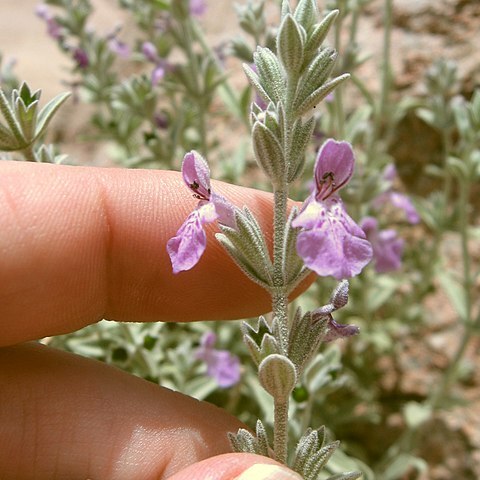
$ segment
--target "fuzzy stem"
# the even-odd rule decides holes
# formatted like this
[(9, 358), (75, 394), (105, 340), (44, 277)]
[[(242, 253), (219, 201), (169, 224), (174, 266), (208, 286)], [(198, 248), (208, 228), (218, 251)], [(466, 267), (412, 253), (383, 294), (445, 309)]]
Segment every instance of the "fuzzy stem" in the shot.
[(287, 462), (287, 449), (288, 443), (287, 439), (288, 433), (288, 401), (274, 399), (274, 415), (275, 419), (274, 428), (274, 451), (276, 460), (284, 464)]
[[(334, 98), (334, 109), (337, 122), (337, 134), (339, 138), (344, 138), (345, 119), (345, 115), (343, 105), (342, 85), (340, 85), (335, 89)], [(335, 34), (334, 41), (335, 49), (339, 54), (342, 47), (341, 42), (341, 38), (342, 24), (344, 19), (343, 8), (340, 8), (340, 12), (335, 23)], [(341, 7), (345, 7), (342, 4)]]
[[(278, 334), (280, 346), (282, 353), (286, 355), (288, 347), (288, 298), (286, 289), (284, 284), (283, 267), (283, 245), (285, 234), (286, 218), (287, 196), (287, 187), (279, 189), (274, 189), (274, 209), (273, 274), (274, 290), (272, 293), (272, 306), (273, 316), (278, 326)], [(274, 397), (274, 450), (277, 460), (286, 464), (288, 437), (288, 398), (280, 400)]]
[(274, 291), (272, 294), (272, 311), (279, 327), (280, 343), (283, 353), (286, 353), (288, 338), (288, 301), (286, 289), (284, 284), (283, 267), (283, 246), (285, 234), (287, 202), (287, 187), (274, 190), (274, 228), (273, 251), (273, 275)]

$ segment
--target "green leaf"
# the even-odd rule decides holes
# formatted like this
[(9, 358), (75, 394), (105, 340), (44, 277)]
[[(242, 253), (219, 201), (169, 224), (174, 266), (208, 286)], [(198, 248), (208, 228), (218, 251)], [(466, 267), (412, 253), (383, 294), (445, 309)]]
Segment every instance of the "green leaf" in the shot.
[(0, 151), (14, 151), (20, 149), (18, 142), (15, 137), (11, 134), (10, 130), (0, 123)]
[(310, 95), (323, 85), (332, 71), (338, 54), (332, 49), (327, 47), (320, 52), (315, 58), (302, 76), (295, 99), (295, 103), (298, 104), (304, 101)]
[(316, 119), (313, 117), (306, 122), (304, 124), (300, 118), (293, 124), (293, 132), (291, 136), (292, 140), (289, 157), (288, 172), (287, 182), (290, 183), (297, 179), (303, 172), (305, 164), (305, 153), (311, 139), (315, 127)]
[(367, 304), (371, 312), (375, 312), (376, 311), (389, 300), (396, 290), (398, 286), (398, 281), (394, 277), (386, 275), (377, 275), (374, 286), (369, 291)]
[(295, 115), (301, 116), (309, 112), (313, 108), (340, 84), (351, 76), (348, 74), (343, 74), (331, 80), (323, 85), (311, 94), (300, 104), (294, 106), (295, 110)]
[(21, 127), (16, 119), (13, 111), (2, 89), (0, 89), (0, 110), (8, 125), (12, 134), (18, 142), (18, 149), (25, 148), (28, 144), (21, 131)]
[(409, 454), (399, 454), (392, 462), (388, 467), (381, 477), (384, 480), (397, 480), (402, 477), (412, 466), (418, 473), (423, 473), (428, 471), (428, 466), (426, 462), (422, 459)]
[(282, 22), (277, 37), (277, 49), (278, 55), (284, 67), (287, 72), (298, 72), (300, 69), (303, 63), (304, 41), (300, 27), (291, 15), (287, 15)]
[(264, 90), (268, 95), (269, 99), (275, 103), (283, 101), (286, 95), (286, 86), (284, 76), (283, 76), (280, 64), (275, 54), (267, 48), (262, 47), (258, 47), (254, 55), (254, 61), (258, 71), (258, 76), (260, 83)]
[(252, 139), (255, 157), (259, 165), (272, 181), (275, 185), (280, 185), (283, 183), (285, 174), (285, 162), (282, 147), (277, 139), (270, 129), (269, 129), (262, 123), (258, 121), (254, 124), (252, 131)]
[(295, 10), (294, 15), (295, 20), (304, 28), (307, 32), (313, 28), (318, 17), (318, 11), (317, 6), (315, 0), (300, 0)]
[(251, 84), (257, 91), (264, 101), (268, 103), (272, 101), (269, 95), (263, 87), (260, 82), (259, 76), (255, 73), (249, 65), (243, 63), (243, 68), (248, 80)]
[(403, 408), (404, 417), (409, 428), (416, 429), (430, 418), (432, 413), (432, 409), (430, 405), (420, 403), (411, 401), (406, 404)]
[(67, 99), (71, 94), (70, 92), (66, 92), (58, 95), (47, 103), (40, 112), (38, 116), (38, 120), (36, 128), (35, 136), (35, 140), (43, 134), (49, 123), (57, 111), (60, 107)]
[(320, 47), (325, 39), (333, 23), (336, 19), (339, 13), (339, 10), (333, 10), (323, 19), (321, 23), (316, 25), (311, 35), (309, 35), (305, 48), (306, 53), (313, 53), (317, 51)]
[(442, 267), (437, 272), (437, 276), (444, 291), (451, 302), (452, 305), (462, 321), (466, 322), (467, 316), (466, 295), (463, 287), (452, 275), (448, 270)]

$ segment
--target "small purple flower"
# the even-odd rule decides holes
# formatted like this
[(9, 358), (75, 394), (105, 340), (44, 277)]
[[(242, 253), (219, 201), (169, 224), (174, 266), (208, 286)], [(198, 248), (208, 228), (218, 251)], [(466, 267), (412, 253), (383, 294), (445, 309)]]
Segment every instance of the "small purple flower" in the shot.
[(191, 15), (199, 17), (203, 15), (205, 12), (207, 7), (205, 1), (206, 0), (190, 0), (189, 9)]
[(195, 358), (205, 361), (207, 368), (207, 375), (215, 379), (220, 387), (225, 388), (230, 387), (239, 382), (240, 376), (240, 363), (238, 357), (225, 350), (218, 350), (214, 348), (216, 336), (213, 332), (207, 332), (202, 337), (200, 346), (195, 353)]
[(117, 55), (117, 56), (125, 59), (129, 57), (131, 52), (130, 48), (126, 43), (119, 40), (114, 36), (108, 40), (108, 45), (110, 50)]
[(183, 180), (199, 201), (197, 207), (187, 218), (174, 237), (167, 242), (167, 250), (172, 263), (173, 273), (188, 270), (197, 264), (206, 248), (206, 234), (203, 227), (207, 224), (216, 221), (226, 226), (235, 227), (234, 206), (222, 196), (210, 190), (210, 173), (208, 165), (201, 155), (194, 151), (192, 151), (185, 155), (182, 165)]
[(169, 119), (167, 115), (163, 112), (158, 112), (156, 113), (155, 113), (153, 118), (155, 126), (160, 130), (164, 130), (168, 129), (169, 123)]
[(324, 144), (320, 150), (316, 160), (314, 169), (315, 181), (313, 192), (305, 202), (299, 214), (291, 224), (295, 227), (303, 227), (297, 238), (297, 252), (304, 261), (306, 266), (321, 276), (332, 276), (338, 279), (343, 279), (357, 275), (370, 260), (372, 256), (372, 249), (363, 231), (347, 213), (340, 198), (335, 192), (344, 186), (350, 179), (353, 173), (354, 165), (354, 156), (350, 145), (346, 142), (339, 142), (329, 139)]
[(372, 202), (373, 208), (380, 209), (386, 202), (390, 203), (397, 208), (404, 211), (408, 222), (411, 224), (416, 224), (420, 222), (420, 217), (409, 197), (404, 194), (393, 190), (393, 183), (397, 177), (396, 165), (390, 164), (385, 167), (383, 174), (383, 178), (389, 185), (386, 191), (378, 195)]
[(159, 56), (157, 49), (153, 43), (149, 42), (144, 42), (142, 45), (142, 52), (146, 59), (151, 62), (155, 64), (155, 66), (151, 74), (151, 83), (153, 87), (157, 86), (161, 80), (165, 77), (166, 72), (171, 68), (167, 61)]
[(63, 38), (62, 29), (53, 16), (48, 8), (46, 4), (42, 3), (36, 6), (35, 12), (38, 17), (45, 21), (47, 28), (48, 35), (52, 38), (56, 40), (60, 40)]
[(379, 273), (384, 273), (397, 270), (401, 268), (401, 259), (404, 245), (404, 241), (397, 236), (397, 232), (393, 229), (379, 230), (377, 220), (372, 217), (366, 217), (361, 221), (361, 226), (365, 233), (373, 248), (373, 256), (375, 263), (375, 270)]
[(158, 63), (152, 72), (151, 77), (151, 82), (152, 86), (156, 87), (165, 76), (166, 70), (165, 65), (161, 63)]
[(89, 65), (89, 59), (87, 54), (86, 51), (81, 48), (78, 47), (74, 49), (73, 54), (73, 58), (77, 64), (77, 66), (81, 69), (86, 69)]
[(420, 221), (420, 217), (413, 204), (408, 196), (402, 193), (391, 191), (387, 193), (387, 198), (391, 203), (394, 206), (399, 209), (403, 210), (406, 216), (407, 220), (410, 224), (418, 224)]
[(153, 43), (149, 42), (144, 42), (142, 45), (142, 52), (144, 56), (145, 56), (147, 60), (153, 63), (157, 63), (160, 59), (158, 55), (157, 49)]
[(313, 321), (324, 321), (327, 316), (327, 325), (328, 329), (322, 340), (325, 342), (330, 342), (337, 339), (349, 337), (358, 334), (360, 330), (356, 325), (342, 324), (335, 321), (332, 315), (334, 311), (338, 310), (347, 304), (349, 287), (348, 281), (344, 280), (338, 284), (330, 299), (330, 303), (319, 308), (311, 312)]
[(329, 327), (327, 334), (323, 338), (323, 342), (331, 342), (338, 339), (352, 336), (357, 335), (360, 331), (359, 327), (355, 325), (345, 324), (341, 324), (335, 321), (330, 314)]

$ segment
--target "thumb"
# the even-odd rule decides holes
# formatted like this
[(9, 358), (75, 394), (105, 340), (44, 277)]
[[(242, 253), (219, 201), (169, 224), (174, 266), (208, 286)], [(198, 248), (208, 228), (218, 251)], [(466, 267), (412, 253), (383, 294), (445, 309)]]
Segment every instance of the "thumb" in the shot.
[(172, 476), (169, 480), (189, 480), (193, 479), (198, 480), (301, 480), (300, 476), (291, 470), (269, 458), (257, 455), (244, 453), (230, 453), (212, 457), (191, 465)]

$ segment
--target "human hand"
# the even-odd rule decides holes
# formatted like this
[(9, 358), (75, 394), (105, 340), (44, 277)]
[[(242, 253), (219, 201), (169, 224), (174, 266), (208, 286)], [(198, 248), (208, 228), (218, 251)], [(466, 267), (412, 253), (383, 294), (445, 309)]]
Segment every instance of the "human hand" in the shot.
[[(2, 161), (0, 165), (0, 323), (0, 475), (0, 479), (156, 479), (171, 478), (175, 480), (200, 479), (223, 480), (236, 478), (254, 464), (242, 479), (299, 478), (285, 469), (269, 471), (267, 465), (277, 465), (271, 459), (247, 454), (231, 454), (226, 434), (243, 426), (238, 420), (214, 406), (155, 385), (98, 362), (26, 341), (73, 331), (104, 318), (120, 321), (182, 321), (232, 319), (254, 316), (270, 310), (269, 296), (240, 272), (218, 243), (210, 240), (204, 256), (194, 270), (173, 276), (165, 245), (197, 202), (186, 193), (180, 174), (172, 172), (60, 166)], [(238, 205), (246, 204), (257, 216), (265, 232), (271, 237), (271, 194), (219, 183), (215, 189)]]

